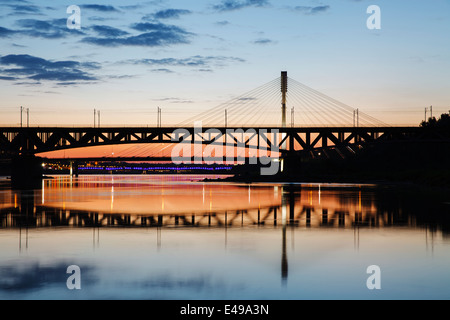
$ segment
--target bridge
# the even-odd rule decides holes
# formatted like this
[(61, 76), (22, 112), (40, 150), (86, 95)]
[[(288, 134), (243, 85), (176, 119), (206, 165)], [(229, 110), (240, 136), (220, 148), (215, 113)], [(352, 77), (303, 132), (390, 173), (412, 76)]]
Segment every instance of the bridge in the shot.
[[(316, 150), (333, 148), (338, 150), (343, 154), (349, 152), (353, 153), (364, 144), (384, 140), (417, 138), (420, 131), (420, 127), (263, 127), (259, 128), (251, 127), (205, 127), (201, 128), (191, 127), (183, 127), (183, 141), (208, 145), (220, 145), (227, 147), (260, 150), (263, 146), (269, 149), (274, 147), (282, 153), (302, 151), (310, 153)], [(52, 151), (95, 146), (130, 144), (172, 144), (180, 142), (180, 128), (172, 127), (159, 128), (155, 127), (117, 128), (56, 128), (40, 127), (20, 128), (10, 127), (8, 128), (0, 128), (0, 148), (2, 152), (23, 155), (32, 155)]]
[[(194, 116), (175, 126), (162, 126), (159, 114), (157, 127), (0, 127), (0, 156), (15, 158), (15, 163), (32, 168), (31, 174), (37, 171), (40, 163), (27, 160), (45, 152), (97, 146), (124, 145), (136, 146), (117, 154), (97, 159), (103, 161), (126, 159), (130, 161), (139, 161), (151, 159), (161, 161), (174, 161), (174, 151), (176, 161), (184, 163), (249, 163), (253, 159), (281, 159), (286, 165), (280, 168), (294, 168), (296, 161), (291, 160), (303, 157), (336, 157), (345, 158), (354, 154), (369, 144), (393, 141), (411, 141), (442, 138), (433, 136), (419, 127), (393, 127), (287, 77), (287, 72), (283, 71), (280, 77), (264, 85), (216, 107)], [(31, 173), (20, 169), (13, 179), (23, 179)], [(296, 107), (291, 108), (289, 118), (287, 110), (288, 96), (291, 104), (295, 103)], [(139, 149), (140, 156), (129, 155)], [(291, 89), (288, 93), (288, 84)], [(89, 160), (85, 158), (78, 161)]]

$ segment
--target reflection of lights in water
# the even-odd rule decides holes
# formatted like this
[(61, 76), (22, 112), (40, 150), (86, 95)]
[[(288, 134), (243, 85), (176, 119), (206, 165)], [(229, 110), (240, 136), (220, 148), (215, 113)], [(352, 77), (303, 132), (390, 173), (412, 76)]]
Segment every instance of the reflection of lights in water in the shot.
[(318, 196), (318, 202), (320, 206), (321, 203), (321, 185), (319, 185)]
[(14, 194), (14, 208), (17, 208), (18, 207), (17, 200), (17, 194)]
[[(285, 197), (286, 196), (282, 195), (282, 205), (281, 209), (282, 213), (282, 225), (284, 226), (286, 225), (287, 209)], [(283, 192), (283, 187), (282, 189), (282, 194)]]
[(361, 191), (359, 191), (359, 211), (360, 213), (362, 209), (360, 208), (362, 208), (361, 199)]
[(212, 209), (212, 191), (210, 188), (210, 194), (209, 192), (210, 198), (210, 206), (209, 210), (211, 213)]
[(111, 211), (113, 210), (114, 206), (114, 186), (112, 186), (111, 189)]
[(251, 200), (251, 188), (249, 185), (248, 192), (248, 201), (250, 204)]
[(42, 179), (42, 198), (41, 196), (42, 200), (42, 205), (45, 204), (44, 187), (45, 186), (44, 179)]
[(278, 196), (278, 186), (274, 186), (274, 198), (276, 199)]
[(111, 185), (112, 183), (111, 190), (111, 212), (114, 208), (114, 177), (112, 174), (111, 179)]

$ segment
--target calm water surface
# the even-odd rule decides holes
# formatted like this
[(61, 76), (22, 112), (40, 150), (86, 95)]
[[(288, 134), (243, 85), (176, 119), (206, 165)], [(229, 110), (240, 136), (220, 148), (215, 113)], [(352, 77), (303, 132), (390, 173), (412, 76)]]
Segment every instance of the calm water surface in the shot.
[[(6, 180), (0, 180), (0, 299), (401, 299), (450, 299), (450, 196), (404, 191), (399, 188), (384, 189), (369, 185), (303, 184), (288, 185), (276, 184), (203, 183), (203, 176), (82, 176), (78, 178), (60, 176), (44, 181), (40, 190), (28, 191), (11, 190)], [(66, 268), (75, 264), (81, 268), (81, 290), (68, 290)], [(381, 290), (368, 290), (366, 268), (377, 264), (381, 270)]]

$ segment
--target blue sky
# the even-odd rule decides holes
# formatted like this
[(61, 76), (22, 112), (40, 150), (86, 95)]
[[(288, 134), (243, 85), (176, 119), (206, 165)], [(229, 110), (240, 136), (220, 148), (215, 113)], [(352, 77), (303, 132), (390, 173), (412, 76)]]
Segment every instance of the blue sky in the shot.
[[(18, 125), (20, 105), (30, 109), (31, 125), (91, 125), (93, 108), (101, 110), (102, 125), (155, 125), (158, 105), (163, 109), (163, 123), (177, 123), (199, 112), (209, 109), (279, 77), (280, 71), (287, 70), (289, 77), (391, 124), (417, 124), (424, 118), (424, 108), (433, 105), (434, 114), (450, 111), (450, 0), (421, 1), (411, 0), (348, 0), (298, 1), (276, 0), (124, 1), (15, 1), (0, 0), (0, 125)], [(366, 11), (369, 5), (378, 5), (381, 10), (381, 30), (368, 30), (366, 22), (370, 15)], [(81, 10), (81, 30), (68, 29), (66, 8), (77, 4)]]

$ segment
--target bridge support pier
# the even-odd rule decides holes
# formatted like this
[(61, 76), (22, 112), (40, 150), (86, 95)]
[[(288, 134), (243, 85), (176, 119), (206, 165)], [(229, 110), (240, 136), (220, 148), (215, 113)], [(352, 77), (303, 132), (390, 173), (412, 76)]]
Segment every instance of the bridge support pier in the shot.
[(70, 176), (74, 177), (78, 177), (79, 173), (78, 166), (78, 161), (71, 161), (70, 164)]
[(282, 175), (290, 177), (297, 177), (300, 175), (301, 171), (301, 157), (298, 155), (294, 153), (289, 153), (286, 155), (282, 156), (281, 160), (282, 162), (282, 172), (281, 170)]
[(11, 183), (13, 189), (39, 189), (42, 187), (43, 171), (42, 162), (42, 158), (40, 158), (35, 156), (22, 155), (13, 157), (12, 161), (11, 170)]

